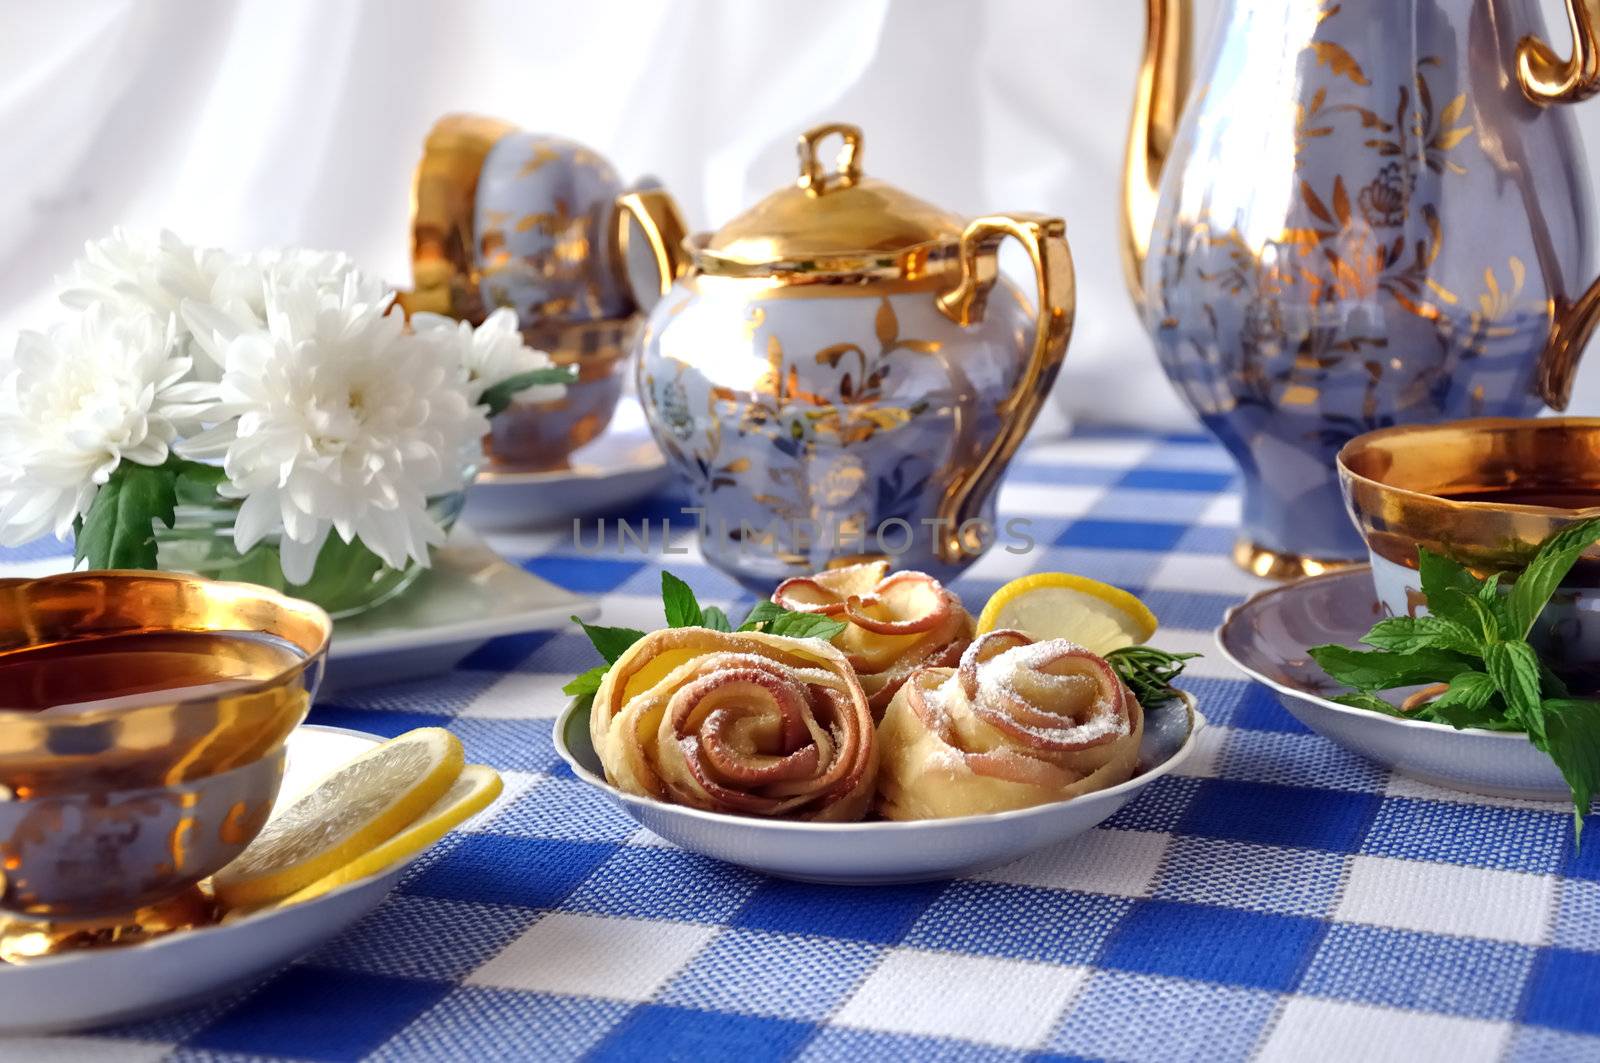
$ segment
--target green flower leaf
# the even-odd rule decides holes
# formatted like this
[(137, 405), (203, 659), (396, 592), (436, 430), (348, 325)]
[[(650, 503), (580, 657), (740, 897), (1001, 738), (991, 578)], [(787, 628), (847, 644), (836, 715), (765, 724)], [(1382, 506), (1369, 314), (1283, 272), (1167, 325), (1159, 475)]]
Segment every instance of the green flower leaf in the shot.
[(175, 521), (177, 469), (174, 460), (158, 466), (148, 466), (125, 460), (114, 469), (105, 485), (101, 487), (83, 520), (75, 544), (75, 561), (86, 560), (92, 569), (154, 569), (158, 566), (154, 526), (157, 520), (170, 529)]
[(671, 628), (697, 627), (703, 624), (703, 613), (694, 593), (685, 581), (664, 570), (661, 574), (661, 591), (667, 625)]
[(488, 407), (488, 416), (492, 417), (504, 411), (512, 402), (518, 393), (532, 386), (552, 384), (570, 384), (578, 378), (577, 366), (563, 367), (546, 367), (514, 375), (486, 389), (479, 398), (479, 403)]
[(1533, 559), (1513, 583), (1506, 603), (1509, 637), (1525, 639), (1537, 617), (1584, 550), (1600, 538), (1600, 517), (1568, 526), (1544, 542)]
[(732, 630), (731, 621), (723, 610), (714, 606), (703, 608), (701, 620), (701, 626), (721, 632), (728, 632)]
[(216, 489), (228, 479), (223, 467), (179, 459), (174, 462), (177, 476), (176, 485), (177, 500), (180, 504), (195, 505), (217, 505), (220, 499)]

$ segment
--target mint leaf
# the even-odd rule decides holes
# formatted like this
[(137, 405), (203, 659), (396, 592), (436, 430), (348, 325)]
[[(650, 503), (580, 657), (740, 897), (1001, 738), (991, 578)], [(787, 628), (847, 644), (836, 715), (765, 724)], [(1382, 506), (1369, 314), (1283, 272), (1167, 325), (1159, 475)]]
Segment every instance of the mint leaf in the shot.
[(157, 569), (157, 550), (153, 523), (158, 520), (170, 529), (175, 519), (177, 473), (172, 461), (159, 466), (148, 466), (125, 460), (113, 470), (107, 483), (101, 487), (83, 520), (75, 545), (75, 562), (87, 559), (89, 567), (95, 569)]
[(479, 398), (479, 403), (488, 407), (488, 416), (492, 417), (504, 411), (511, 403), (517, 394), (529, 387), (545, 384), (569, 384), (577, 380), (577, 366), (540, 368), (512, 376), (486, 389)]
[(848, 627), (847, 622), (819, 614), (795, 612), (786, 612), (767, 623), (765, 631), (769, 634), (798, 638), (817, 638), (825, 640), (831, 639)]
[(1600, 517), (1568, 526), (1544, 542), (1533, 559), (1516, 579), (1507, 598), (1508, 637), (1525, 638), (1537, 617), (1584, 550), (1600, 538)]
[(1481, 642), (1465, 625), (1437, 616), (1393, 617), (1378, 621), (1360, 641), (1376, 648), (1397, 653), (1409, 653), (1421, 649), (1440, 649), (1475, 655), (1480, 652)]
[(1387, 715), (1405, 718), (1409, 715), (1401, 711), (1397, 706), (1374, 694), (1359, 692), (1354, 692), (1332, 697), (1330, 700), (1341, 705), (1378, 712)]
[(645, 632), (636, 629), (590, 625), (575, 615), (570, 618), (581, 627), (596, 649), (609, 664), (613, 663), (635, 643), (645, 637)]
[(702, 626), (702, 611), (692, 590), (685, 581), (664, 570), (661, 575), (661, 591), (667, 624), (671, 628), (695, 627)]
[(562, 687), (562, 692), (570, 696), (578, 697), (587, 696), (592, 697), (598, 690), (604, 677), (609, 670), (609, 665), (598, 665), (575, 677)]
[(1421, 649), (1405, 654), (1390, 653), (1383, 651), (1360, 651), (1337, 645), (1325, 645), (1309, 649), (1310, 656), (1334, 679), (1361, 692), (1370, 693), (1374, 691), (1426, 683), (1447, 681), (1460, 672), (1473, 670), (1476, 662), (1467, 656), (1450, 651), (1434, 649)]
[(716, 606), (703, 608), (701, 620), (701, 626), (721, 632), (728, 632), (732, 630), (731, 623), (725, 612)]
[(771, 622), (779, 617), (788, 615), (789, 611), (768, 600), (756, 603), (736, 630), (741, 631), (762, 631), (763, 625)]
[(1474, 597), (1482, 585), (1465, 567), (1451, 559), (1419, 546), (1418, 551), (1418, 563), (1421, 586), (1430, 613), (1461, 623), (1471, 623), (1473, 618), (1465, 613), (1457, 601), (1453, 600), (1450, 592), (1457, 591), (1468, 597)]
[(1544, 747), (1543, 715), (1540, 710), (1540, 691), (1541, 669), (1536, 653), (1528, 643), (1520, 641), (1505, 642), (1494, 642), (1485, 649), (1484, 660), (1486, 669), (1505, 701), (1510, 717), (1522, 725), (1536, 746)]
[(790, 611), (770, 601), (761, 601), (754, 606), (737, 629), (742, 632), (755, 631), (792, 637), (813, 637), (829, 640), (849, 626), (847, 622), (820, 614)]
[(1548, 753), (1561, 771), (1571, 790), (1575, 809), (1575, 834), (1580, 844), (1583, 821), (1591, 809), (1594, 794), (1600, 787), (1600, 701), (1585, 699), (1552, 699), (1542, 703), (1542, 714), (1548, 739)]
[(1541, 661), (1541, 689), (1546, 698), (1567, 698), (1569, 691), (1566, 682), (1553, 671), (1546, 662)]
[(1472, 631), (1482, 647), (1499, 640), (1503, 636), (1498, 612), (1476, 594), (1466, 594), (1453, 588), (1445, 592), (1444, 598), (1451, 603), (1451, 610), (1467, 618), (1462, 624)]
[(1504, 729), (1509, 725), (1505, 718), (1505, 704), (1499, 698), (1499, 689), (1491, 676), (1482, 672), (1473, 671), (1457, 674), (1450, 682), (1449, 689), (1417, 710), (1415, 717), (1447, 724), (1458, 729), (1466, 727), (1484, 727), (1492, 729)]

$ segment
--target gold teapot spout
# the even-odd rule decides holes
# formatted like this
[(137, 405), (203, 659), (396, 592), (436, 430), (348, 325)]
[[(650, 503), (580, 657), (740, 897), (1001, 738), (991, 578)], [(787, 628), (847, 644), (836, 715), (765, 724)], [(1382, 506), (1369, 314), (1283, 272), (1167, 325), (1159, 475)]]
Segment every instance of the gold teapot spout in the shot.
[(1188, 0), (1146, 0), (1147, 26), (1144, 56), (1138, 77), (1125, 158), (1122, 206), (1124, 277), (1137, 306), (1143, 303), (1142, 269), (1151, 238), (1162, 170), (1172, 148), (1191, 78), (1192, 14)]
[(660, 295), (668, 294), (675, 280), (691, 271), (692, 260), (685, 244), (687, 227), (675, 200), (663, 189), (651, 189), (624, 194), (616, 200), (615, 233), (618, 248), (617, 263), (626, 263), (631, 229), (630, 219), (634, 220), (650, 246), (657, 269)]

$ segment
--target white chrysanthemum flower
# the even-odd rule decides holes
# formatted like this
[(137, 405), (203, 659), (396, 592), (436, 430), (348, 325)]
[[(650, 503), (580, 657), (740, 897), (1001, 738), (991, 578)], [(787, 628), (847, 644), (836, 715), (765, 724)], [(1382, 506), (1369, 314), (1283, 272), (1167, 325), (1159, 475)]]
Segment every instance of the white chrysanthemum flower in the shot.
[(85, 243), (84, 253), (65, 276), (57, 278), (62, 303), (80, 311), (102, 304), (120, 315), (153, 314), (164, 325), (175, 318), (184, 299), (208, 299), (217, 280), (234, 260), (223, 251), (190, 247), (168, 230), (153, 238), (118, 228), (106, 237)]
[[(514, 309), (500, 307), (475, 329), (468, 323), (433, 313), (419, 312), (412, 315), (410, 324), (419, 336), (452, 347), (465, 372), (469, 396), (477, 403), (486, 390), (515, 376), (541, 369), (553, 368), (554, 364), (548, 353), (526, 346)], [(517, 401), (535, 403), (560, 399), (567, 389), (561, 384), (534, 385), (517, 392)]]
[[(232, 256), (219, 268), (206, 291), (184, 300), (180, 307), (181, 322), (188, 332), (207, 341), (199, 345), (207, 351), (243, 332), (267, 327), (267, 295), (269, 287), (314, 292), (320, 304), (335, 306), (388, 306), (394, 295), (385, 283), (360, 271), (349, 257), (342, 253), (292, 248), (268, 250), (249, 255)], [(354, 297), (347, 302), (347, 290), (354, 290)]]
[(46, 333), (22, 332), (10, 361), (0, 361), (0, 545), (17, 545), (51, 531), (63, 539), (122, 460), (160, 466), (177, 437), (199, 428), (209, 390), (205, 385), (181, 382), (190, 369), (191, 359), (181, 356), (171, 324), (145, 312), (122, 316), (101, 303)]
[(357, 271), (349, 271), (337, 296), (289, 270), (265, 270), (262, 327), (256, 328), (207, 306), (183, 304), (197, 342), (223, 367), (213, 419), (222, 422), (179, 446), (188, 457), (221, 457), (229, 481), (218, 489), (223, 496), (242, 499), (233, 533), (240, 552), (278, 532), (283, 573), (293, 583), (306, 583), (330, 530), (347, 542), (357, 538), (391, 567), (400, 567), (410, 558), (427, 565), (429, 547), (443, 542), (446, 533), (425, 510), (428, 497), (461, 489), (465, 462), (489, 426), (467, 393), (459, 367), (435, 346), (406, 331), (402, 315), (388, 312), (391, 296), (371, 300), (371, 287)]

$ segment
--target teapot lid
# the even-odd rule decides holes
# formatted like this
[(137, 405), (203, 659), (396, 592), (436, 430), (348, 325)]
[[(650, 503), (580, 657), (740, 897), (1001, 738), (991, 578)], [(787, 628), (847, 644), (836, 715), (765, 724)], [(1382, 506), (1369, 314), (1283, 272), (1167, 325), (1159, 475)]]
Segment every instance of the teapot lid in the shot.
[[(903, 261), (912, 249), (954, 248), (965, 226), (962, 219), (879, 180), (861, 175), (862, 131), (854, 125), (834, 123), (811, 128), (797, 139), (801, 171), (795, 185), (777, 190), (706, 238), (696, 241), (695, 261), (703, 273), (745, 276), (798, 272), (809, 274), (847, 272), (879, 268)], [(836, 172), (825, 173), (816, 151), (821, 141), (833, 134), (843, 139)]]

